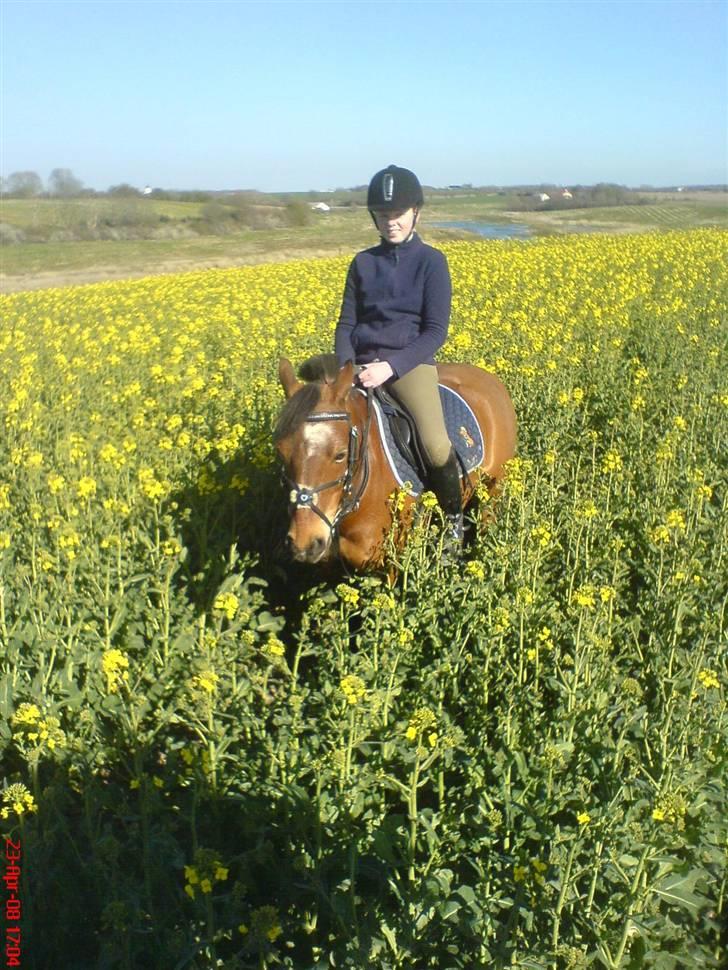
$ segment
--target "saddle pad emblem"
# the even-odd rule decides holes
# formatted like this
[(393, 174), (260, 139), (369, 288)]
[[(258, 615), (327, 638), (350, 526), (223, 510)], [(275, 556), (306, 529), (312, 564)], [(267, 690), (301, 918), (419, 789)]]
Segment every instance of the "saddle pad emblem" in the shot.
[[(460, 459), (460, 463), (470, 472), (479, 467), (484, 459), (484, 443), (483, 434), (474, 413), (466, 401), (456, 392), (450, 388), (440, 384), (439, 389), (447, 431), (451, 442)], [(389, 422), (375, 398), (373, 404), (383, 446), (392, 473), (400, 487), (406, 482), (411, 484), (407, 493), (416, 498), (426, 490), (426, 485), (422, 480), (420, 472), (413, 467), (400, 451), (389, 426)], [(462, 478), (462, 466), (460, 472)]]

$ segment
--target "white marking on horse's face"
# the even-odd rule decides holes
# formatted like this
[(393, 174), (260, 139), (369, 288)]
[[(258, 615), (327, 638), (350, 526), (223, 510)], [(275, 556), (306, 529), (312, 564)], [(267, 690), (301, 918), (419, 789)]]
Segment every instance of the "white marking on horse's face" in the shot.
[(309, 423), (303, 427), (303, 438), (307, 451), (322, 451), (330, 441), (333, 431), (326, 423)]

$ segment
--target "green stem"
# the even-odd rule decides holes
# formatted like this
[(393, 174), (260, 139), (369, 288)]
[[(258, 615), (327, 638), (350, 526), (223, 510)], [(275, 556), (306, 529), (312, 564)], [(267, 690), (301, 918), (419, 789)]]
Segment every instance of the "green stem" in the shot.
[(611, 970), (618, 970), (622, 960), (629, 938), (629, 934), (631, 926), (631, 917), (635, 907), (636, 899), (634, 898), (642, 876), (649, 849), (645, 848), (642, 852), (632, 885), (630, 889), (631, 900), (626, 914), (626, 918), (620, 944), (614, 959)]
[[(415, 881), (415, 863), (417, 832), (417, 817), (418, 813), (417, 802), (417, 791), (419, 783), (420, 760), (417, 754), (411, 778), (408, 803), (408, 810), (410, 827), (409, 838), (409, 851), (410, 861), (408, 873), (408, 878), (411, 884)], [(421, 740), (418, 738), (418, 745)]]
[(573, 862), (577, 847), (578, 841), (575, 839), (571, 847), (567, 861), (565, 872), (562, 881), (559, 897), (557, 902), (552, 933), (552, 950), (556, 951), (558, 945), (560, 928), (561, 914), (566, 899)]

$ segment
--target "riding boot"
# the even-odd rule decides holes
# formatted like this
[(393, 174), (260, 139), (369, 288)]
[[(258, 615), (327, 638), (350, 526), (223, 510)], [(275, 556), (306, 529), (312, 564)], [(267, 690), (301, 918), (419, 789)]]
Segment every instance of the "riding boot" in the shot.
[(457, 458), (452, 448), (450, 454), (444, 466), (429, 467), (429, 483), (438, 500), (447, 521), (446, 535), (449, 542), (460, 548), (464, 537), (464, 526), (462, 508), (462, 495)]

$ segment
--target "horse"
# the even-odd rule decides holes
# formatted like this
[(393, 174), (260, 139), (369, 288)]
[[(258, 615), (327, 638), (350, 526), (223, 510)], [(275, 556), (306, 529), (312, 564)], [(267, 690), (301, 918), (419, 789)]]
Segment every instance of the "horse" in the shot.
[[(347, 566), (359, 572), (383, 566), (386, 539), (393, 522), (392, 495), (398, 485), (386, 458), (377, 422), (372, 420), (371, 399), (354, 386), (355, 370), (353, 363), (331, 367), (331, 355), (322, 355), (304, 364), (300, 373), (316, 374), (316, 379), (299, 382), (290, 361), (283, 356), (279, 362), (279, 377), (286, 399), (273, 435), (289, 490), (290, 521), (286, 541), (290, 555), (298, 562), (316, 564), (338, 557)], [(497, 491), (505, 473), (505, 465), (515, 454), (517, 435), (516, 415), (508, 390), (496, 376), (470, 364), (437, 364), (439, 381), (459, 393), (474, 412), (484, 436), (484, 460), (478, 468), (462, 477), (462, 508), (469, 506), (480, 483), (484, 483), (492, 496)], [(415, 501), (406, 495), (405, 510)]]

